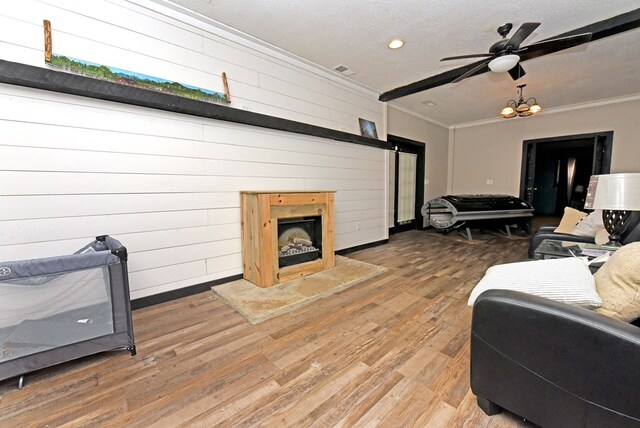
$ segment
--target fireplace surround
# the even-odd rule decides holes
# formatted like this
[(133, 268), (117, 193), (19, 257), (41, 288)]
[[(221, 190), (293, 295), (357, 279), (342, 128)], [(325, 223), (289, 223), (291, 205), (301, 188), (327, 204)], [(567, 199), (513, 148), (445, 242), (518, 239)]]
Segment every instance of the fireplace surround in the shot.
[[(242, 191), (241, 196), (243, 268), (243, 278), (259, 286), (264, 288), (327, 269), (335, 267), (334, 242), (334, 191)], [(296, 233), (284, 246), (278, 244), (279, 236), (293, 223), (296, 228), (307, 232)], [(310, 253), (297, 257), (292, 264), (279, 256), (279, 251), (286, 245), (296, 250), (290, 254)]]

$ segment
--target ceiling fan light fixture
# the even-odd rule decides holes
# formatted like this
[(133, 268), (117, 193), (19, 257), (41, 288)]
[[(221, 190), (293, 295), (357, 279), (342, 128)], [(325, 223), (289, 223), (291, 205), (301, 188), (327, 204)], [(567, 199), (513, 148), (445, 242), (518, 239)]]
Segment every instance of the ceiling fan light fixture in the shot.
[(488, 65), (489, 69), (494, 72), (498, 73), (502, 72), (506, 72), (511, 69), (519, 62), (520, 58), (517, 54), (508, 54), (506, 55), (498, 56), (490, 61)]
[(401, 48), (404, 44), (404, 41), (400, 39), (393, 39), (386, 45), (391, 49), (397, 49)]

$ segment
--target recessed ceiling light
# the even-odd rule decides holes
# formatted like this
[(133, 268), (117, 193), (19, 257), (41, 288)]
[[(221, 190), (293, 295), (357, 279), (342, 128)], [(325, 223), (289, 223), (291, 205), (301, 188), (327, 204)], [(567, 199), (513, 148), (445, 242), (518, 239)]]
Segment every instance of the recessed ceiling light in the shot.
[(388, 47), (392, 49), (396, 49), (400, 48), (404, 45), (404, 41), (400, 39), (393, 39), (388, 43)]
[(424, 101), (423, 104), (429, 107), (433, 107), (436, 106), (436, 103), (432, 101), (428, 100), (429, 101)]

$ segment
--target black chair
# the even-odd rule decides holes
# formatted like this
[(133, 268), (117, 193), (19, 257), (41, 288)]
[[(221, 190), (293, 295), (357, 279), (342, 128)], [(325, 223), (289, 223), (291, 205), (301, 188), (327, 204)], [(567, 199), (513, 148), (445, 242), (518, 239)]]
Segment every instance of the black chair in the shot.
[(595, 312), (527, 294), (503, 290), (490, 290), (482, 294), (476, 301), (473, 312), (471, 340), (471, 387), (480, 407), (490, 416), (504, 408), (543, 427), (640, 427), (640, 327), (615, 320)]
[[(530, 241), (528, 252), (528, 257), (533, 259), (535, 250), (544, 239), (550, 239), (574, 242), (591, 243), (595, 243), (594, 238), (563, 233), (559, 233), (553, 232), (558, 226), (541, 226), (535, 232)], [(626, 227), (620, 232), (620, 244), (626, 244), (632, 242), (640, 241), (640, 212), (633, 212), (627, 221)]]

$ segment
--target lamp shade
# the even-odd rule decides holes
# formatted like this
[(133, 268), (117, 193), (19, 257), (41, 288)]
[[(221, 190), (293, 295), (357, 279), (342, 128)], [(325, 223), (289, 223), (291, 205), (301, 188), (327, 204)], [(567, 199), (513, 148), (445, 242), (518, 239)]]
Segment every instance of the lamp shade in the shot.
[(488, 65), (491, 71), (496, 72), (505, 72), (513, 68), (517, 64), (520, 59), (519, 55), (511, 54), (499, 56), (490, 61)]
[(593, 175), (590, 180), (585, 203), (585, 209), (591, 209), (613, 210), (636, 211), (640, 211), (640, 173), (618, 173), (614, 174)]

